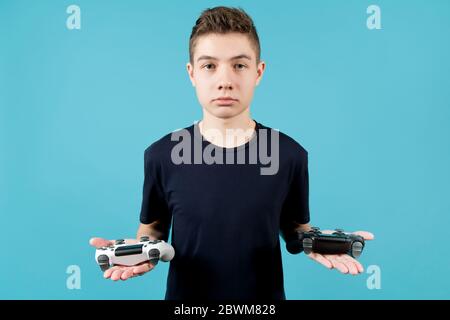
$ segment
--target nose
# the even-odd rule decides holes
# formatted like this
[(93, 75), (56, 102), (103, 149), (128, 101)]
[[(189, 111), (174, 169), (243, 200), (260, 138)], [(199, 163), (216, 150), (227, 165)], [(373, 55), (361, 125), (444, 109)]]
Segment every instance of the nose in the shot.
[(229, 68), (223, 67), (225, 68), (221, 68), (219, 75), (218, 88), (218, 90), (231, 90), (233, 89), (233, 85), (231, 79), (232, 75), (229, 73), (233, 72), (227, 69)]
[(218, 86), (218, 89), (221, 90), (232, 90), (233, 88), (233, 84), (232, 86), (231, 82), (227, 81), (221, 81)]

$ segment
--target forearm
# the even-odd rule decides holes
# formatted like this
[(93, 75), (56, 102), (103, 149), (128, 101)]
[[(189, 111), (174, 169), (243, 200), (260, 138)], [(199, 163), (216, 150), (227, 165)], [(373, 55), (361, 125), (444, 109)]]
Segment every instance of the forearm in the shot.
[(282, 227), (281, 232), (282, 238), (286, 241), (296, 235), (297, 232), (305, 232), (311, 230), (311, 227), (309, 223), (305, 224), (300, 224), (293, 221), (292, 222)]
[(143, 224), (141, 223), (138, 228), (137, 235), (137, 239), (139, 239), (143, 236), (148, 236), (150, 240), (162, 240), (165, 236), (168, 231), (164, 228), (160, 222), (161, 221), (156, 221), (150, 224)]
[(311, 230), (311, 226), (308, 222), (307, 224), (296, 224), (295, 227), (295, 231), (305, 232)]

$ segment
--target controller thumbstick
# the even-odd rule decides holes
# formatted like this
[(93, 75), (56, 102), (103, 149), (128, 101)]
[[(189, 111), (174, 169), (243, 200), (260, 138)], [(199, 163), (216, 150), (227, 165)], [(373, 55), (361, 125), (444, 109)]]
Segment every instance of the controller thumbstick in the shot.
[(125, 240), (123, 239), (117, 239), (116, 241), (115, 239), (115, 244), (118, 245), (125, 244)]
[(140, 239), (141, 242), (144, 242), (149, 241), (149, 236), (141, 236)]

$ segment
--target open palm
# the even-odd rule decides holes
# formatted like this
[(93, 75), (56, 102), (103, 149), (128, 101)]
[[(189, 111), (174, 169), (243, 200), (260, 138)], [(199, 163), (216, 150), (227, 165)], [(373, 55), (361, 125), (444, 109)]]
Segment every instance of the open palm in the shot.
[[(142, 275), (152, 270), (155, 267), (149, 262), (144, 262), (135, 266), (121, 266), (117, 265), (110, 268), (104, 272), (104, 278), (108, 279), (108, 278), (114, 281), (121, 280), (126, 280), (133, 277)], [(114, 245), (115, 241), (113, 240), (108, 240), (101, 238), (91, 238), (89, 244), (97, 248)], [(125, 244), (133, 244), (139, 241), (135, 239), (125, 239)]]
[[(345, 274), (349, 274), (356, 275), (364, 271), (363, 265), (354, 258), (349, 255), (345, 254), (329, 254), (309, 253), (308, 257), (324, 266), (329, 269), (336, 269)], [(371, 233), (366, 231), (358, 231), (353, 233), (353, 234), (361, 236), (366, 240), (373, 240), (375, 236)], [(334, 232), (330, 230), (325, 230), (321, 233), (330, 234)]]

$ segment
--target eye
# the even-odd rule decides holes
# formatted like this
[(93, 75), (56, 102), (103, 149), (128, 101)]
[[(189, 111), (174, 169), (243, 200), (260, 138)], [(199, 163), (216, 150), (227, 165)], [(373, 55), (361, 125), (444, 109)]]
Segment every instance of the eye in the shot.
[(205, 68), (207, 70), (211, 70), (215, 68), (214, 64), (209, 63), (207, 64), (206, 64), (202, 67)]
[(242, 70), (246, 68), (246, 65), (242, 64), (235, 64), (235, 68), (239, 70)]

